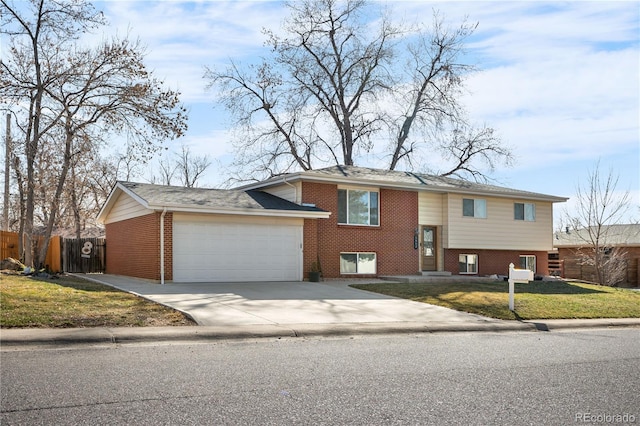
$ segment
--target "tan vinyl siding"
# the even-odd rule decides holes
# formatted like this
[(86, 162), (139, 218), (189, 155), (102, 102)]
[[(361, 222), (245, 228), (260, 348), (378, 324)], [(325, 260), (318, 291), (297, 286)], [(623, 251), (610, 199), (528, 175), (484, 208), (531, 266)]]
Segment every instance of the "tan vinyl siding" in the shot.
[(442, 228), (442, 233), (441, 244), (443, 248), (449, 248), (449, 228), (450, 222), (449, 218), (450, 206), (450, 194), (444, 194), (442, 200), (443, 205), (442, 216), (443, 221)]
[(296, 182), (298, 183), (284, 184), (263, 189), (263, 191), (297, 204), (301, 204), (301, 186), (300, 182)]
[(105, 224), (112, 223), (145, 215), (152, 213), (153, 211), (145, 208), (138, 202), (131, 197), (123, 193), (121, 193), (118, 197), (109, 213), (109, 214), (105, 220)]
[[(552, 203), (535, 201), (535, 221), (532, 222), (514, 219), (514, 202), (533, 203), (529, 200), (506, 199), (476, 196), (464, 196), (457, 194), (450, 194), (448, 206), (448, 225), (445, 231), (447, 235), (445, 248), (466, 248), (510, 250), (552, 250), (552, 234), (553, 224)], [(486, 199), (487, 215), (486, 219), (467, 217), (462, 216), (462, 198), (482, 198)]]
[(443, 225), (443, 206), (446, 201), (445, 195), (441, 194), (424, 192), (420, 192), (418, 197), (419, 209), (419, 223), (423, 225)]

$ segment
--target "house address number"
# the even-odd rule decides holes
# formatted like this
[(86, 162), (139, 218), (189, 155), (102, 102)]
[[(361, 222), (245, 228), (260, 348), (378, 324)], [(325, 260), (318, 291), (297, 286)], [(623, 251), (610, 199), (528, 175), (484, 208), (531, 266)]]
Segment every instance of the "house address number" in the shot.
[(84, 242), (81, 252), (82, 252), (81, 257), (86, 258), (90, 258), (92, 251), (93, 247), (93, 243), (89, 241), (85, 241), (87, 242)]

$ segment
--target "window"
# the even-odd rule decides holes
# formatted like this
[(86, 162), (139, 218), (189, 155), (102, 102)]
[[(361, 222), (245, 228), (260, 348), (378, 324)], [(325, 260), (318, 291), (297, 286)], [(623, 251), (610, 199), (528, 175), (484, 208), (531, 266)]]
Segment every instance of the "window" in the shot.
[(486, 200), (482, 199), (463, 199), (463, 216), (468, 217), (483, 218), (487, 218), (486, 204)]
[(459, 257), (459, 268), (460, 274), (478, 274), (478, 256), (475, 254), (460, 254)]
[(520, 269), (527, 269), (533, 271), (535, 275), (536, 269), (536, 257), (533, 255), (520, 255), (519, 257), (520, 265)]
[(379, 226), (379, 194), (376, 192), (361, 190), (338, 189), (338, 223), (343, 224), (364, 225)]
[(377, 269), (376, 266), (376, 253), (340, 253), (340, 274), (376, 274)]
[(535, 221), (535, 204), (531, 203), (514, 203), (514, 219), (517, 220), (531, 221)]

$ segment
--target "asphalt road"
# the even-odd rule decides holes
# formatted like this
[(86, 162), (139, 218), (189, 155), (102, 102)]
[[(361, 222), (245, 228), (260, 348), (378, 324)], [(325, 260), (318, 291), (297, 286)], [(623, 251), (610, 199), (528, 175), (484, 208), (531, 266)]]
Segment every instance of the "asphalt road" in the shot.
[(196, 344), (153, 344), (89, 346), (51, 349), (3, 348), (1, 355), (1, 425), (141, 424), (282, 425), (294, 424), (367, 425), (405, 424), (444, 425), (450, 424), (491, 425), (640, 424), (640, 329), (629, 329), (523, 333), (454, 333), (340, 338), (235, 340)]

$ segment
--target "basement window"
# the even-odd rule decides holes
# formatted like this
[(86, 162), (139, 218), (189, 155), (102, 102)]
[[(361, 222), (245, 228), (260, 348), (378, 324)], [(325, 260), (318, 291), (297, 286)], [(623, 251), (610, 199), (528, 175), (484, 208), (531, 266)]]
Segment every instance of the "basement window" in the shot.
[(459, 274), (478, 274), (478, 254), (459, 254)]
[(376, 274), (377, 268), (377, 260), (376, 253), (340, 253), (340, 274)]
[(535, 275), (536, 271), (536, 256), (534, 255), (520, 255), (519, 257), (520, 269), (526, 269), (531, 270)]

